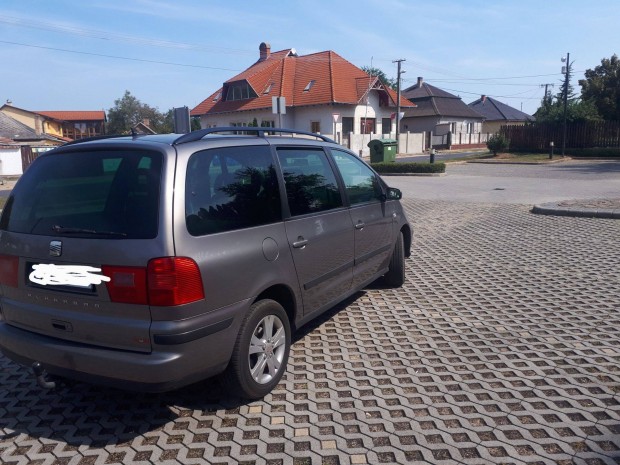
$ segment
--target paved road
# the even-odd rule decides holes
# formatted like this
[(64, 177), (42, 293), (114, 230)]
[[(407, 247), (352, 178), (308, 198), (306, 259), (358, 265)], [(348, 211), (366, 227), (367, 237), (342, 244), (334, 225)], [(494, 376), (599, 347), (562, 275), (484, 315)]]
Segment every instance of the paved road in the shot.
[(562, 200), (580, 198), (620, 198), (620, 161), (593, 161), (573, 160), (566, 162), (545, 165), (483, 164), (476, 163), (448, 164), (445, 177), (386, 177), (387, 182), (392, 186), (401, 189), (405, 198), (483, 203), (503, 203), (531, 205)]
[[(391, 290), (372, 285), (297, 334), (286, 377), (266, 399), (246, 404), (228, 396), (214, 381), (165, 395), (140, 395), (80, 384), (42, 392), (28, 372), (0, 356), (0, 464), (80, 465), (105, 463), (158, 464), (376, 464), (380, 463), (563, 464), (618, 464), (620, 455), (620, 221), (532, 215), (529, 206), (507, 202), (486, 203), (422, 198), (408, 198), (403, 202), (415, 227), (414, 256), (407, 264), (408, 279), (403, 289)], [(489, 167), (456, 167), (451, 176), (474, 179), (473, 187), (489, 182), (480, 174)], [(588, 170), (554, 175), (553, 180), (594, 177)], [(527, 178), (533, 190), (548, 181), (535, 170)], [(494, 171), (493, 180), (511, 181), (510, 169)], [(403, 182), (444, 182), (446, 178), (411, 178)]]

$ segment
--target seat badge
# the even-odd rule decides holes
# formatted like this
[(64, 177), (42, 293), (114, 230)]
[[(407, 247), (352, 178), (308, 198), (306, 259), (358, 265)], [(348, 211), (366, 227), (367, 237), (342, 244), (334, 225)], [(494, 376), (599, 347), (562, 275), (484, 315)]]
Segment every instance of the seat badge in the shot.
[(56, 241), (56, 240), (50, 242), (49, 251), (50, 256), (54, 257), (58, 257), (61, 256), (62, 252), (62, 242), (60, 241)]

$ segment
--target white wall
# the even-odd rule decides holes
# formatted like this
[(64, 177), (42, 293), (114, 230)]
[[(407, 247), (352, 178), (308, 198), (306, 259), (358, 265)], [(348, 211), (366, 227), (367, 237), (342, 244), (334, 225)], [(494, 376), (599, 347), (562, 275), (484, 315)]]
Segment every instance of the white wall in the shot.
[(0, 149), (0, 175), (6, 176), (13, 175), (19, 175), (23, 174), (22, 167), (21, 151), (20, 148), (12, 148), (8, 149)]
[[(426, 148), (424, 133), (410, 133), (409, 132), (399, 134), (399, 154), (422, 154)], [(367, 145), (370, 140), (386, 138), (395, 138), (395, 133), (382, 135), (383, 134), (349, 134), (350, 140), (350, 150), (359, 155), (361, 150), (362, 157), (370, 157), (370, 150)]]

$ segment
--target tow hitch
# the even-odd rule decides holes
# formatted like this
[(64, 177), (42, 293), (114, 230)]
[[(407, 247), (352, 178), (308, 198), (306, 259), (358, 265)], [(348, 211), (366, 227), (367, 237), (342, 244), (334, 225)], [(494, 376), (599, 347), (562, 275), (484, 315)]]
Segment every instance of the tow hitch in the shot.
[(44, 389), (53, 389), (56, 387), (56, 383), (45, 379), (46, 373), (44, 369), (39, 362), (34, 362), (32, 365), (32, 369), (36, 378), (37, 384)]

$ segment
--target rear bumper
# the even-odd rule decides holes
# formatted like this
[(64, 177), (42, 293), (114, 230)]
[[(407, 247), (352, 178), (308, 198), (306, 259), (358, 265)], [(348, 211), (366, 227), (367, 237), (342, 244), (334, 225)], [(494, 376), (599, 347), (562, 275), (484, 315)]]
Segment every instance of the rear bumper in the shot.
[(97, 346), (66, 341), (61, 339), (41, 335), (11, 326), (4, 321), (0, 321), (0, 348), (7, 357), (21, 364), (28, 366), (37, 361), (51, 374), (91, 383), (107, 385), (117, 388), (147, 392), (162, 392), (172, 390), (215, 375), (223, 371), (228, 363), (244, 313), (236, 306), (221, 314), (222, 320), (230, 324), (216, 327), (217, 331), (208, 333), (205, 337), (192, 338), (188, 341), (175, 344), (168, 340), (163, 344), (153, 344), (151, 353), (143, 353), (105, 348)]

